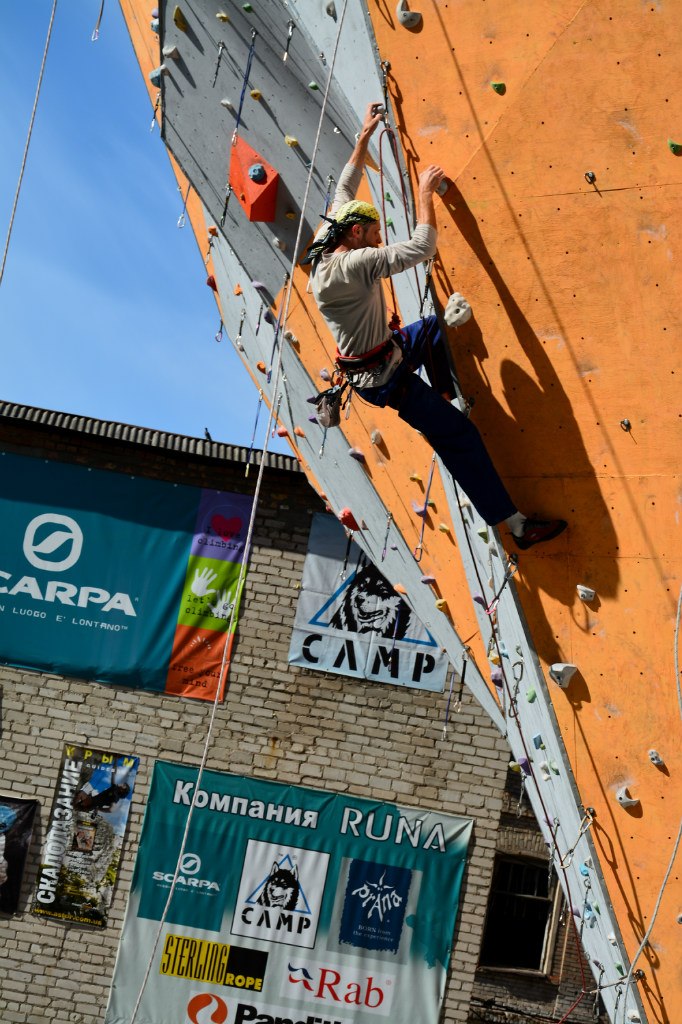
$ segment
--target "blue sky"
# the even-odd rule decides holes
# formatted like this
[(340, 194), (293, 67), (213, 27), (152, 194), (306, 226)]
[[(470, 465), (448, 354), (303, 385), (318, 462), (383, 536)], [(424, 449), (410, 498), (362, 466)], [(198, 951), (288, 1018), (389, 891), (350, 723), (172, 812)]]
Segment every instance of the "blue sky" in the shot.
[[(203, 258), (190, 227), (176, 228), (183, 203), (157, 126), (151, 134), (152, 109), (118, 3), (107, 0), (98, 42), (90, 41), (101, 3), (97, 0), (63, 0), (58, 5), (27, 164), (0, 293), (0, 399), (200, 437), (207, 426), (214, 439), (249, 446), (257, 407), (257, 392), (229, 342), (215, 343), (220, 316), (206, 280)], [(51, 0), (0, 0), (0, 96), (0, 237), (4, 247), (52, 6)], [(266, 417), (261, 414), (255, 446), (262, 447)], [(269, 447), (289, 452), (279, 437)]]

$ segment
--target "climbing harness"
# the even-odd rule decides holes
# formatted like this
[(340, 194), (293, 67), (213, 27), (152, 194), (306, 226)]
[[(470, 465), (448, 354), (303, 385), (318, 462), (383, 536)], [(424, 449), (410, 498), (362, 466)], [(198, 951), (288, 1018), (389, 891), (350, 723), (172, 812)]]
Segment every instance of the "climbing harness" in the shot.
[(244, 101), (254, 55), (257, 31), (252, 28), (251, 35), (251, 42), (244, 74), (235, 126), (232, 137), (232, 146), (236, 146), (241, 119)]
[(337, 348), (335, 360), (337, 367), (352, 379), (354, 375), (362, 374), (373, 370), (377, 372), (384, 367), (395, 350), (395, 343), (392, 336), (387, 339), (367, 352), (356, 356), (342, 356)]
[(50, 42), (57, 4), (57, 0), (53, 0), (53, 3), (37, 86), (20, 171), (18, 182), (13, 203), (5, 246), (0, 269), (0, 285), (2, 284), (12, 231), (26, 164), (33, 128)]

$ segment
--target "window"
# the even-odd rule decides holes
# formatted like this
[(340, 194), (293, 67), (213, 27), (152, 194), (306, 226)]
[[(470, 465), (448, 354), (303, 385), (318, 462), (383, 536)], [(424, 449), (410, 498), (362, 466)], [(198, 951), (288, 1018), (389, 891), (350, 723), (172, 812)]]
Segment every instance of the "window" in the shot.
[(495, 864), (484, 932), (480, 962), (481, 966), (509, 969), (543, 971), (547, 974), (556, 932), (559, 892), (554, 878), (550, 879), (547, 863), (498, 855)]

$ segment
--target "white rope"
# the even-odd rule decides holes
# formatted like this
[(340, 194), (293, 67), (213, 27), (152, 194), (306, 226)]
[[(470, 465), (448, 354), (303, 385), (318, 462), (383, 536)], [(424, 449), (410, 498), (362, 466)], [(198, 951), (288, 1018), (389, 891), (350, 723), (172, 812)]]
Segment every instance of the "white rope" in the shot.
[[(130, 1020), (129, 1024), (134, 1024), (152, 968), (153, 962), (176, 887), (185, 850), (190, 827), (211, 743), (217, 709), (228, 663), (229, 639), (231, 635), (237, 607), (246, 574), (246, 569), (250, 552), (264, 471), (270, 433), (274, 418), (275, 401), (271, 405), (254, 493), (252, 509), (241, 564), (235, 599), (230, 618), (215, 697), (213, 703), (202, 756), (195, 783), (171, 886), (157, 930), (153, 946)], [(328, 80), (323, 99), (317, 133), (311, 159), (292, 262), (285, 304), (285, 312), (281, 328), (282, 335), (290, 298), (293, 276), (304, 221), (305, 209), (309, 194), (337, 53), (348, 1), (346, 0), (339, 21), (333, 55), (330, 63)], [(283, 346), (279, 346), (273, 397), (276, 393), (281, 373)]]
[(2, 284), (12, 231), (26, 164), (43, 76), (46, 62), (57, 5), (57, 0), (54, 0), (48, 30), (32, 112), (16, 191), (14, 199), (0, 272), (0, 285)]
[[(682, 821), (681, 821), (669, 863), (663, 879), (649, 925), (637, 951), (631, 962), (625, 982), (623, 1005), (623, 1021), (625, 1021), (625, 1015), (627, 1008), (627, 998), (636, 964), (650, 938), (669, 878), (675, 862), (682, 837)], [(677, 692), (680, 714), (682, 718), (682, 691), (680, 679), (679, 647), (680, 620), (682, 612), (682, 588), (678, 600), (674, 641), (674, 660)]]

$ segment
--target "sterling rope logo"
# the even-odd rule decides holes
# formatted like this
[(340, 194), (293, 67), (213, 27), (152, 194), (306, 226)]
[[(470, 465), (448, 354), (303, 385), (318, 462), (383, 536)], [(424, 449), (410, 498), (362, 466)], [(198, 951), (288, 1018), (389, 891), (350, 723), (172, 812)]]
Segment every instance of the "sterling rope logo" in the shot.
[[(31, 520), (26, 529), (23, 542), (23, 553), (30, 564), (36, 568), (59, 572), (65, 571), (74, 566), (81, 555), (83, 543), (83, 533), (77, 522), (70, 517), (55, 513), (44, 513)], [(60, 558), (48, 558), (40, 557), (62, 551), (70, 541), (69, 551)], [(54, 528), (47, 534), (41, 528), (50, 523)], [(42, 539), (36, 542), (36, 534), (41, 531)]]

